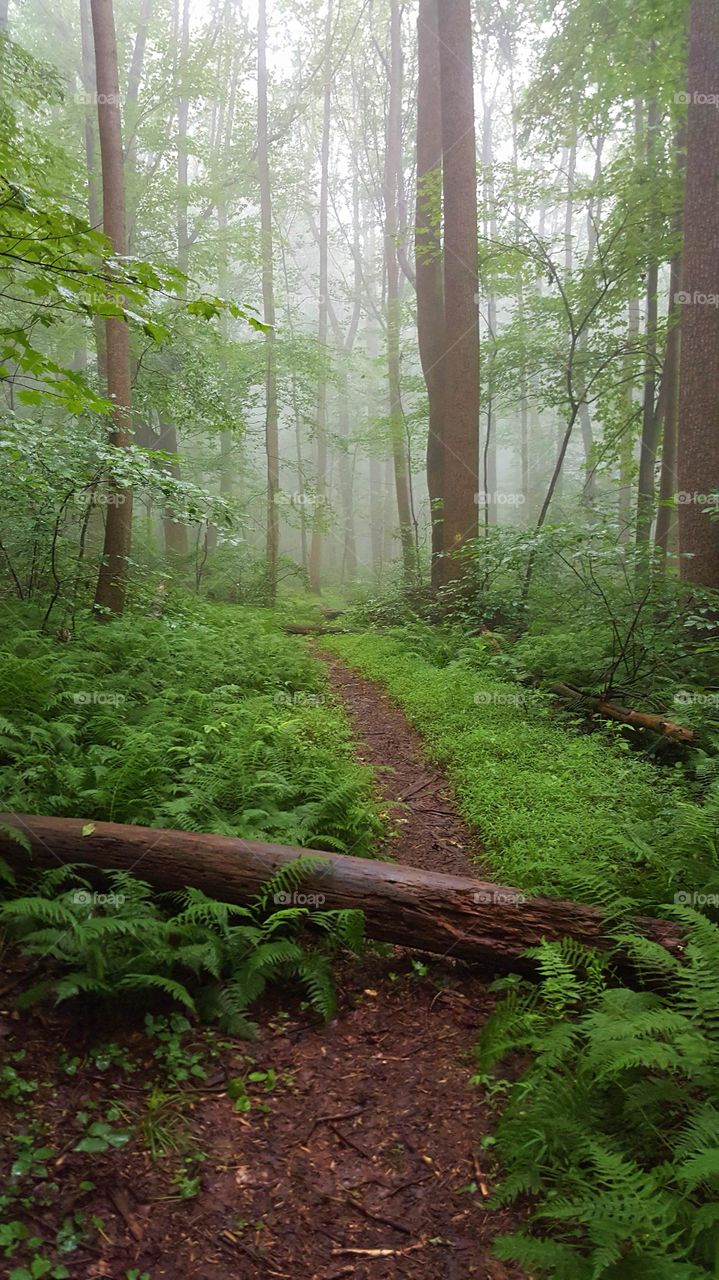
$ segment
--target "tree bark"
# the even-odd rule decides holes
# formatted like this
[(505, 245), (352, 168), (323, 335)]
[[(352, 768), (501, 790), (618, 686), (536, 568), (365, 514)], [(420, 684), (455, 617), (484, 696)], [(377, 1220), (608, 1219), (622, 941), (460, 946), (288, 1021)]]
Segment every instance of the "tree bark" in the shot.
[[(332, 77), (331, 56), (333, 8), (332, 0), (328, 0), (325, 31), (323, 119), (322, 125), (320, 189), (318, 339), (321, 361), (325, 361), (327, 353), (328, 318), (328, 221), (329, 148), (330, 132)], [(316, 594), (321, 594), (323, 530), (327, 484), (328, 449), (327, 444), (327, 379), (324, 367), (319, 374), (316, 423), (316, 487), (309, 560), (309, 588)]]
[(442, 135), (437, 0), (420, 0), (418, 20), (418, 72), (416, 136), (417, 160), (415, 239), (415, 267), (418, 345), (424, 378), (427, 389), (429, 413), (427, 453), (427, 482), (430, 504), (431, 538), (431, 580), (433, 589), (438, 589), (442, 581), (443, 523), (444, 488), (443, 477), (443, 407), (442, 360), (445, 342), (445, 327), (441, 231), (442, 209)]
[(443, 471), (445, 496), (443, 532), (443, 581), (448, 581), (461, 573), (461, 565), (453, 554), (478, 533), (479, 447), (479, 344), (477, 256), (478, 238), (471, 13), (469, 0), (443, 0), (439, 5), (440, 70), (442, 115), (444, 223), (444, 286), (446, 329), (446, 348), (441, 367), (445, 390), (444, 405)]
[[(179, 891), (191, 885), (226, 903), (243, 903), (257, 894), (277, 870), (307, 853), (323, 858), (323, 865), (304, 880), (300, 892), (321, 895), (326, 909), (362, 909), (368, 937), (468, 961), (488, 961), (500, 969), (533, 972), (533, 965), (524, 953), (541, 942), (571, 937), (589, 947), (608, 947), (601, 912), (586, 905), (551, 898), (527, 898), (517, 889), (476, 879), (447, 875), (390, 863), (219, 836), (63, 818), (1, 814), (0, 823), (23, 831), (30, 843), (33, 862), (40, 867), (79, 863), (104, 870), (117, 869), (133, 872), (157, 888)], [(637, 928), (679, 958), (684, 954), (681, 935), (673, 923), (645, 918), (636, 921)], [(28, 854), (0, 828), (0, 854), (16, 865), (27, 867)]]
[(258, 159), (261, 217), (263, 310), (265, 323), (270, 326), (265, 336), (265, 388), (266, 396), (265, 441), (267, 476), (267, 527), (266, 548), (268, 595), (270, 603), (275, 603), (277, 591), (277, 571), (279, 547), (279, 515), (277, 502), (279, 489), (279, 430), (275, 342), (275, 319), (272, 204), (269, 162), (267, 84), (267, 33), (266, 0), (259, 0), (257, 73), (258, 79)]
[(719, 11), (714, 0), (692, 0), (688, 89), (689, 93), (682, 291), (692, 302), (682, 306), (678, 472), (679, 505), (680, 575), (686, 582), (719, 589), (719, 520), (709, 518), (712, 510), (699, 498), (719, 492), (719, 306), (697, 303), (696, 298), (716, 293), (719, 287), (719, 223), (716, 216), (719, 199), (719, 133), (715, 110), (708, 106), (706, 96), (716, 93), (719, 80)]
[[(644, 393), (638, 481), (636, 542), (638, 549), (646, 548), (649, 543), (654, 512), (655, 490), (655, 473), (659, 422), (656, 403), (656, 382), (659, 263), (655, 256), (649, 263), (647, 274), (646, 305), (645, 366)], [(659, 114), (656, 99), (649, 101), (647, 117), (647, 168), (652, 173), (659, 123)]]
[(384, 177), (387, 341), (390, 440), (404, 574), (407, 581), (414, 577), (417, 568), (412, 529), (412, 514), (409, 481), (409, 469), (401, 391), (400, 339), (400, 268), (397, 250), (398, 228), (397, 196), (401, 173), (401, 101), (402, 79), (401, 18), (398, 0), (390, 0), (390, 78)]
[[(124, 173), (117, 51), (112, 0), (91, 0), (91, 8), (95, 56), (97, 104), (102, 173), (103, 205), (103, 228), (117, 256), (126, 254), (126, 227)], [(103, 555), (96, 588), (94, 606), (98, 616), (121, 615), (124, 609), (132, 528), (132, 491), (113, 484), (110, 488), (106, 519)], [(129, 330), (123, 317), (106, 317), (105, 329), (108, 396), (113, 404), (110, 440), (114, 447), (125, 451), (131, 444), (131, 386)]]
[(681, 276), (681, 257), (677, 253), (671, 263), (669, 294), (669, 316), (664, 365), (662, 380), (665, 388), (664, 409), (664, 422), (662, 443), (659, 497), (655, 534), (656, 549), (661, 553), (662, 565), (666, 567), (672, 533), (676, 520), (672, 505), (677, 489), (677, 447), (679, 366), (681, 335), (679, 318), (674, 312), (674, 300), (678, 293)]
[(697, 744), (701, 735), (696, 731), (682, 726), (657, 714), (640, 712), (609, 702), (604, 699), (584, 692), (564, 683), (560, 682), (550, 685), (551, 690), (560, 697), (580, 702), (606, 718), (641, 728), (647, 728), (659, 735), (684, 744)]

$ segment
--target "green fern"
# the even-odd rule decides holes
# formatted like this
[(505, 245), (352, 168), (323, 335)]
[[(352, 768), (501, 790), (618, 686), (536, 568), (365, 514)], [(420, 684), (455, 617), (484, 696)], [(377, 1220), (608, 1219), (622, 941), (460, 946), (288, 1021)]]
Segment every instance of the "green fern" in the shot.
[(533, 950), (542, 976), (538, 987), (514, 980), (500, 984), (506, 995), (484, 1032), (478, 1053), (483, 1070), (492, 1070), (510, 1053), (518, 1051), (532, 1055), (524, 1076), (508, 1085), (507, 1101), (497, 1125), (497, 1146), (507, 1173), (494, 1199), (502, 1205), (527, 1194), (535, 1198), (534, 1230), (499, 1239), (497, 1255), (517, 1263), (531, 1274), (563, 1280), (654, 1280), (658, 1277), (714, 1280), (719, 1262), (719, 1112), (715, 1106), (719, 1091), (719, 928), (699, 914), (684, 908), (676, 912), (688, 933), (682, 964), (641, 937), (625, 937), (624, 945), (663, 981), (659, 989), (638, 992), (614, 985), (606, 958), (590, 960), (574, 943), (549, 944)]

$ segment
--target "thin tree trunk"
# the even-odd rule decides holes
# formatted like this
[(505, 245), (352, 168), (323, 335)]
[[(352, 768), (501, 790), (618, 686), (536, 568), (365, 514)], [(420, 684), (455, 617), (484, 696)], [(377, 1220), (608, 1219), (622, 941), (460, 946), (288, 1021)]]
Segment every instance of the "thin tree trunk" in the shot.
[(696, 300), (716, 291), (719, 278), (719, 238), (717, 232), (717, 209), (719, 202), (719, 132), (715, 111), (706, 105), (708, 95), (716, 93), (719, 74), (719, 10), (715, 0), (692, 0), (688, 88), (689, 92), (682, 290), (692, 303), (682, 306), (678, 472), (679, 505), (680, 573), (686, 582), (719, 589), (719, 520), (710, 517), (717, 514), (701, 498), (719, 493), (719, 308)]
[[(654, 512), (655, 488), (655, 474), (659, 420), (656, 403), (656, 382), (659, 262), (654, 257), (649, 264), (647, 274), (644, 396), (640, 448), (638, 484), (636, 541), (638, 549), (646, 549), (649, 543)], [(651, 173), (656, 149), (655, 141), (659, 123), (659, 113), (656, 99), (651, 99), (648, 105), (647, 126), (647, 165)]]
[(444, 352), (445, 330), (441, 229), (442, 207), (442, 135), (437, 0), (420, 0), (418, 23), (418, 71), (416, 145), (417, 149), (417, 170), (415, 236), (415, 267), (418, 343), (428, 398), (429, 413), (427, 455), (427, 482), (430, 504), (431, 540), (431, 580), (433, 589), (438, 589), (442, 581), (443, 521), (444, 488), (443, 477), (443, 419), (442, 357)]
[[(91, 8), (96, 68), (96, 86), (103, 189), (103, 228), (116, 256), (123, 256), (126, 251), (126, 225), (123, 157), (117, 51), (112, 0), (91, 0)], [(120, 615), (124, 609), (132, 528), (132, 491), (111, 484), (107, 509), (103, 555), (95, 595), (95, 609), (99, 616)], [(126, 450), (131, 444), (131, 390), (129, 330), (124, 318), (108, 315), (106, 323), (107, 379), (108, 396), (113, 404), (111, 442), (117, 449)]]
[(272, 201), (270, 178), (268, 142), (267, 67), (267, 33), (266, 0), (259, 0), (258, 22), (258, 161), (260, 192), (262, 257), (262, 283), (264, 319), (269, 328), (265, 336), (265, 386), (266, 400), (265, 439), (267, 474), (267, 536), (266, 545), (268, 596), (271, 603), (275, 602), (277, 590), (277, 569), (279, 546), (279, 516), (277, 503), (279, 488), (279, 440), (277, 383), (275, 353), (275, 318)]
[(397, 251), (398, 224), (397, 211), (397, 196), (401, 167), (401, 101), (402, 79), (401, 19), (398, 0), (390, 0), (390, 76), (384, 182), (387, 331), (387, 349), (390, 435), (403, 567), (405, 579), (410, 581), (417, 569), (413, 535), (408, 462), (401, 391), (399, 261)]
[(327, 380), (324, 365), (327, 355), (328, 315), (328, 207), (329, 149), (332, 81), (331, 54), (333, 7), (332, 0), (328, 0), (325, 31), (323, 123), (322, 127), (319, 225), (319, 281), (318, 342), (322, 364), (318, 384), (316, 427), (316, 506), (313, 517), (309, 564), (310, 589), (316, 594), (321, 594), (324, 508), (327, 491)]
[(444, 286), (447, 348), (443, 357), (444, 399), (443, 467), (445, 496), (443, 533), (444, 537), (443, 580), (447, 581), (461, 573), (461, 564), (452, 554), (478, 533), (479, 445), (479, 343), (477, 255), (478, 239), (471, 13), (469, 0), (442, 0), (439, 6), (440, 65), (442, 110), (444, 222)]
[(619, 532), (620, 541), (626, 544), (630, 539), (632, 512), (632, 477), (634, 465), (634, 445), (633, 420), (635, 408), (634, 385), (631, 375), (633, 363), (633, 356), (639, 335), (640, 323), (640, 305), (638, 299), (633, 299), (628, 303), (627, 353), (623, 363), (623, 374), (626, 396), (627, 423), (621, 438), (619, 463), (620, 467), (618, 504)]
[[(484, 530), (497, 524), (497, 444), (493, 381), (494, 345), (497, 329), (497, 306), (495, 292), (490, 288), (486, 293), (488, 346), (484, 361), (486, 394), (486, 431), (483, 459)], [(483, 102), (482, 147), (482, 160), (484, 191), (484, 199), (488, 214), (484, 227), (484, 237), (494, 243), (497, 237), (493, 172), (493, 122), (492, 117), (493, 99), (488, 98), (483, 57), (481, 89)]]
[[(95, 104), (96, 78), (90, 0), (80, 0), (80, 24), (82, 57), (81, 68), (81, 77), (85, 93), (84, 136), (87, 176), (87, 197), (88, 219), (93, 228), (99, 228), (102, 220), (101, 198), (98, 188), (98, 172), (96, 148), (96, 108)], [(93, 315), (93, 324), (98, 376), (101, 383), (105, 383), (107, 376), (104, 323), (100, 315)]]
[[(655, 535), (655, 544), (661, 556), (661, 568), (665, 570), (672, 545), (676, 544), (677, 526), (676, 514), (672, 507), (677, 489), (678, 416), (679, 371), (681, 344), (680, 314), (675, 311), (678, 294), (681, 288), (682, 262), (679, 250), (672, 259), (670, 271), (667, 330), (662, 383), (666, 388), (658, 508)], [(674, 151), (677, 173), (684, 178), (686, 142), (685, 128), (681, 127), (675, 138)], [(679, 242), (683, 232), (683, 210), (680, 205), (675, 214), (674, 225)]]

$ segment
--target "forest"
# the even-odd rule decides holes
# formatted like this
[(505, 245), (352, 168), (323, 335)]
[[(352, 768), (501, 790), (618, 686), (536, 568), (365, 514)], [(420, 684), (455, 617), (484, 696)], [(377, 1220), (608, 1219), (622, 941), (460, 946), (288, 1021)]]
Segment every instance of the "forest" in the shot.
[(716, 0), (0, 0), (0, 901), (0, 1276), (21, 1280), (719, 1280), (719, 7)]

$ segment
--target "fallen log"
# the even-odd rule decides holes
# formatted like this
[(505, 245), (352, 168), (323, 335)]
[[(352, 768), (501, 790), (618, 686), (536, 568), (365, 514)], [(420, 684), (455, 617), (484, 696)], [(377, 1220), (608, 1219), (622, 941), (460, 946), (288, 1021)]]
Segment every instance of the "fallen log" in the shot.
[(362, 634), (362, 628), (354, 628), (330, 626), (319, 624), (286, 624), (282, 629), (285, 634), (310, 636), (315, 635), (348, 634)]
[(578, 702), (607, 718), (642, 728), (647, 728), (674, 741), (686, 744), (696, 744), (701, 737), (697, 731), (681, 726), (673, 721), (656, 714), (639, 712), (607, 701), (595, 695), (587, 694), (571, 685), (560, 682), (550, 685), (551, 691), (563, 698)]
[[(308, 876), (300, 888), (303, 895), (319, 895), (324, 908), (358, 908), (364, 911), (367, 935), (374, 939), (469, 961), (489, 961), (497, 969), (531, 972), (533, 967), (522, 952), (544, 939), (552, 941), (569, 936), (591, 947), (608, 947), (601, 912), (589, 906), (553, 898), (528, 898), (515, 888), (468, 877), (441, 874), (391, 863), (226, 837), (77, 819), (0, 813), (0, 854), (15, 866), (28, 866), (28, 854), (2, 827), (16, 827), (29, 840), (33, 864), (45, 867), (79, 862), (104, 871), (118, 869), (133, 873), (162, 891), (196, 886), (208, 895), (229, 903), (243, 903), (252, 898), (278, 869), (304, 855), (313, 854), (325, 860), (322, 867)], [(637, 929), (679, 958), (684, 950), (680, 933), (672, 923), (643, 917), (636, 922)]]

